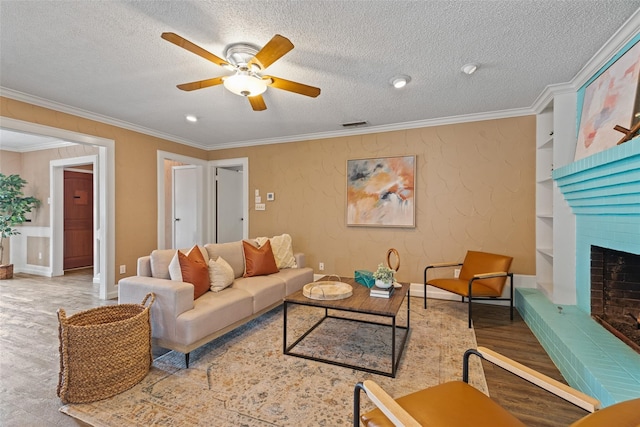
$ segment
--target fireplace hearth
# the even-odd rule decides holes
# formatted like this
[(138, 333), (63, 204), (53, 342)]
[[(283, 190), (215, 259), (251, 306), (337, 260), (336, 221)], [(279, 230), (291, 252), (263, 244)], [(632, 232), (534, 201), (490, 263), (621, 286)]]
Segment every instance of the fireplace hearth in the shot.
[(591, 246), (591, 316), (612, 333), (640, 354), (640, 255), (595, 246)]

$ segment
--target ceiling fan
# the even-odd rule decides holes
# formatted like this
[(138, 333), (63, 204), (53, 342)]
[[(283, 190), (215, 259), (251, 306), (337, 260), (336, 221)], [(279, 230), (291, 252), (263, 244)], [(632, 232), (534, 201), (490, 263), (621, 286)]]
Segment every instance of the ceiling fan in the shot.
[(295, 47), (286, 37), (277, 34), (261, 49), (250, 44), (244, 43), (232, 44), (225, 49), (225, 60), (213, 54), (180, 36), (171, 32), (165, 32), (160, 36), (164, 39), (222, 67), (232, 70), (235, 74), (228, 76), (224, 76), (176, 85), (180, 90), (190, 91), (222, 84), (230, 91), (238, 95), (247, 97), (254, 111), (261, 111), (267, 108), (262, 95), (266, 90), (268, 86), (315, 98), (320, 94), (320, 89), (300, 83), (276, 77), (261, 74), (265, 69)]

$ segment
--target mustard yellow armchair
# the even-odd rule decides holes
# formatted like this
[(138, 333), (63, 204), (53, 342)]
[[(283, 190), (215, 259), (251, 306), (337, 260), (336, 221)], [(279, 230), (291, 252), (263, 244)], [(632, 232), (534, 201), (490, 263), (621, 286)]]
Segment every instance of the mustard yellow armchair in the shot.
[[(522, 422), (486, 395), (468, 384), (468, 363), (470, 355), (476, 355), (554, 394), (559, 397), (584, 409), (591, 413), (573, 423), (570, 427), (601, 427), (605, 426), (628, 427), (640, 427), (640, 399), (630, 400), (601, 409), (600, 402), (596, 399), (484, 347), (466, 351), (463, 358), (463, 381), (452, 381), (412, 393), (395, 400), (373, 381), (369, 380), (356, 384), (354, 391), (354, 427), (362, 425), (366, 427), (400, 426), (413, 427), (427, 426), (466, 427), (510, 427), (525, 426)], [(360, 398), (362, 390), (377, 408), (362, 415), (360, 413)]]
[[(463, 303), (468, 298), (468, 325), (471, 329), (472, 300), (508, 300), (510, 304), (510, 317), (513, 321), (513, 273), (508, 272), (513, 258), (509, 256), (468, 250), (463, 263), (441, 263), (428, 265), (424, 270), (424, 308), (427, 309), (427, 285), (433, 286), (461, 296)], [(427, 279), (427, 274), (430, 269), (461, 266), (459, 277)], [(501, 298), (507, 277), (509, 278), (510, 294), (509, 298)]]

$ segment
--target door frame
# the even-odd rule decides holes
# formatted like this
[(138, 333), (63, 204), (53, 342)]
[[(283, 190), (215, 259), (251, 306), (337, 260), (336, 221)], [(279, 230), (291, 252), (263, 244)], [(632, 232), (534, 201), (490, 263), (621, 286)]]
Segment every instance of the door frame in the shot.
[[(229, 168), (232, 167), (242, 169), (242, 184), (243, 192), (242, 196), (243, 224), (243, 239), (249, 238), (249, 160), (247, 157), (239, 158), (215, 160), (209, 161), (210, 169), (210, 174), (215, 181), (216, 168), (221, 167)], [(211, 185), (210, 196), (211, 202), (210, 209), (212, 221), (211, 226), (211, 242), (216, 242), (217, 238), (216, 233), (217, 211), (216, 207), (217, 193), (216, 185)]]
[[(96, 170), (99, 177), (99, 163), (97, 154), (79, 157), (54, 160), (50, 161), (50, 192), (52, 201), (51, 206), (51, 223), (53, 226), (53, 234), (56, 234), (56, 238), (52, 240), (51, 251), (52, 276), (59, 276), (64, 275), (64, 171), (75, 166), (90, 164), (93, 166), (92, 178), (93, 184), (93, 218), (94, 282), (100, 282), (101, 269), (100, 250), (99, 242), (100, 240), (100, 192), (98, 183), (96, 179)], [(94, 196), (98, 193), (98, 197)]]
[(157, 209), (157, 249), (167, 249), (166, 244), (165, 221), (166, 221), (165, 210), (166, 201), (165, 192), (166, 190), (165, 185), (164, 164), (165, 160), (171, 160), (196, 166), (198, 179), (198, 184), (200, 187), (202, 212), (200, 216), (200, 239), (205, 243), (209, 243), (211, 234), (211, 229), (210, 222), (204, 219), (209, 218), (210, 209), (209, 194), (210, 170), (207, 166), (209, 161), (190, 157), (166, 151), (157, 150), (157, 198), (158, 202)]
[[(100, 228), (98, 235), (99, 243), (100, 275), (99, 298), (105, 300), (117, 297), (117, 289), (115, 281), (115, 144), (114, 140), (24, 121), (5, 117), (1, 117), (0, 127), (17, 131), (49, 136), (70, 142), (98, 147), (97, 164), (97, 183), (101, 208), (98, 213)], [(50, 264), (53, 272), (55, 271), (54, 256), (59, 254), (55, 248), (59, 248), (62, 241), (62, 227), (54, 226), (60, 215), (54, 217), (55, 205), (61, 202), (54, 197), (54, 188), (50, 188), (51, 192), (49, 201), (51, 205), (50, 234)], [(94, 178), (96, 177), (94, 165)], [(53, 181), (49, 184), (53, 187)]]
[[(199, 181), (198, 167), (189, 163), (188, 165), (174, 166), (171, 167), (172, 171), (172, 186), (171, 191), (172, 195), (171, 206), (172, 217), (171, 238), (173, 248), (179, 249), (176, 244), (176, 193), (175, 188), (176, 170), (195, 169), (196, 173), (196, 195), (198, 192), (202, 193), (201, 184)], [(202, 215), (198, 215), (197, 213), (202, 211), (203, 207), (203, 202), (201, 198), (197, 198), (195, 207), (196, 213), (196, 234), (200, 234), (202, 238), (203, 220)], [(208, 242), (201, 241), (195, 243), (203, 244)]]

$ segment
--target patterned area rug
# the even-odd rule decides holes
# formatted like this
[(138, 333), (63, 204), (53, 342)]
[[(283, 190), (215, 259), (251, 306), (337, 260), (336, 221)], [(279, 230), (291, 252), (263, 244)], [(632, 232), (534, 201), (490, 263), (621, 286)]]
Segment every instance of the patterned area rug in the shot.
[[(420, 298), (411, 298), (411, 330), (396, 379), (282, 354), (283, 311), (279, 307), (191, 353), (190, 369), (184, 369), (184, 355), (172, 351), (156, 359), (150, 372), (142, 382), (117, 396), (93, 403), (64, 405), (60, 411), (93, 426), (145, 426), (152, 425), (175, 426), (352, 426), (353, 387), (357, 382), (372, 378), (393, 396), (399, 396), (446, 381), (462, 378), (462, 355), (466, 349), (476, 347), (475, 333), (467, 325), (466, 305), (458, 302), (431, 300), (427, 311), (423, 310)], [(328, 320), (296, 347), (296, 353), (332, 355), (337, 359), (385, 370), (390, 369), (390, 329), (354, 322)], [(323, 316), (323, 309), (295, 306), (288, 311), (289, 332), (288, 343)], [(480, 361), (473, 356), (470, 370), (471, 383), (486, 394), (487, 388)], [(405, 324), (406, 310), (404, 305), (397, 324)], [(363, 396), (363, 411), (374, 406)]]

